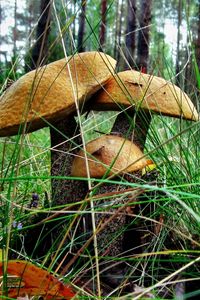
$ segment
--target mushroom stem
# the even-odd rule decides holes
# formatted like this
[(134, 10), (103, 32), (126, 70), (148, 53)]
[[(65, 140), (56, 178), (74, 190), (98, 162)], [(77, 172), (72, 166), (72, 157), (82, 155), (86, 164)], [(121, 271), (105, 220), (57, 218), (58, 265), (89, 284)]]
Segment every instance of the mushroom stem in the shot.
[(59, 179), (59, 176), (71, 176), (71, 167), (74, 156), (78, 151), (81, 144), (81, 137), (79, 133), (78, 126), (76, 122), (73, 113), (67, 120), (63, 120), (55, 124), (55, 126), (50, 128), (51, 142), (51, 147), (53, 148), (51, 152), (51, 176), (58, 176), (58, 178), (52, 180), (52, 205), (64, 205), (76, 202), (80, 200), (83, 200), (87, 192), (87, 185), (83, 181), (77, 180), (68, 180)]
[[(62, 176), (71, 177), (71, 166), (74, 155), (79, 149), (81, 142), (80, 134), (78, 134), (78, 129), (79, 129), (74, 117), (76, 115), (72, 114), (65, 120), (55, 123), (50, 127), (51, 145), (51, 175), (53, 176), (52, 183), (52, 193), (51, 208), (57, 209), (59, 207), (58, 211), (62, 209), (65, 205), (65, 209), (72, 210), (79, 210), (80, 204), (74, 206), (78, 201), (83, 200), (88, 191), (87, 183), (79, 180), (74, 180), (58, 178)], [(61, 252), (61, 246), (65, 248), (65, 254), (71, 250), (69, 249), (75, 249), (75, 244), (70, 237), (76, 236), (76, 243), (83, 243), (83, 232), (82, 223), (80, 220), (80, 225), (75, 233), (74, 225), (66, 235), (66, 233), (71, 225), (66, 225), (74, 222), (75, 220), (79, 221), (78, 217), (73, 214), (71, 215), (67, 214), (63, 224), (63, 218), (59, 219), (59, 218), (50, 223), (43, 224), (34, 228), (30, 235), (29, 233), (25, 240), (27, 253), (36, 257), (41, 257), (48, 252), (53, 254), (54, 259), (57, 259)], [(35, 236), (43, 235), (39, 245), (36, 239), (35, 241)], [(43, 216), (40, 213), (39, 219), (35, 220), (35, 224), (39, 222)], [(68, 244), (72, 248), (64, 247)]]
[(117, 117), (113, 126), (112, 131), (117, 132), (123, 136), (123, 137), (128, 139), (135, 143), (139, 148), (143, 151), (149, 126), (151, 119), (151, 114), (149, 111), (139, 110), (141, 111), (136, 113), (138, 114), (134, 114), (133, 111), (129, 113), (130, 112), (121, 112)]
[[(113, 130), (118, 132), (133, 142), (143, 151), (145, 144), (151, 119), (151, 112), (142, 110), (140, 112), (128, 114), (122, 113), (118, 116), (113, 127)], [(139, 251), (143, 251), (141, 249), (142, 236), (145, 235), (138, 229), (140, 226), (144, 227), (143, 221), (140, 222), (140, 224), (130, 226), (128, 231), (125, 232), (124, 236), (123, 249), (120, 251), (127, 251), (131, 249), (132, 253), (134, 252), (133, 248), (137, 249), (136, 252), (140, 246)], [(127, 181), (135, 183), (140, 181), (142, 175), (141, 172), (137, 172), (136, 176), (133, 177), (131, 174), (125, 177)], [(136, 205), (134, 208), (134, 214), (140, 214), (144, 209), (147, 216), (150, 208), (146, 208), (141, 205)], [(127, 226), (133, 222), (133, 218), (129, 216), (121, 216), (125, 218), (125, 222)]]
[[(138, 230), (138, 225), (132, 225), (134, 222), (133, 218), (128, 215), (126, 205), (119, 215), (117, 212), (119, 205), (124, 205), (130, 198), (116, 196), (116, 198), (112, 199), (117, 208), (109, 207), (108, 205), (108, 213), (116, 213), (116, 217), (107, 225), (103, 231), (99, 232), (98, 236), (98, 245), (100, 249), (104, 249), (104, 256), (113, 257), (113, 259), (104, 262), (105, 266), (110, 265), (109, 270), (102, 271), (102, 278), (112, 286), (117, 288), (125, 280), (126, 276), (131, 270), (127, 267), (126, 263), (116, 263), (114, 259), (115, 257), (122, 258), (122, 262), (124, 256), (134, 253), (134, 248), (142, 252), (141, 246), (142, 236), (142, 232)], [(113, 126), (112, 131), (121, 134), (124, 138), (128, 139), (137, 144), (142, 151), (143, 151), (151, 118), (151, 113), (142, 110), (141, 112), (134, 115), (133, 111), (129, 112), (123, 112), (119, 114)], [(120, 177), (119, 180), (119, 184), (115, 184), (103, 183), (98, 189), (98, 194), (102, 194), (113, 191), (122, 191), (126, 189), (125, 185), (120, 185)], [(141, 177), (141, 172), (139, 171), (134, 178), (132, 175), (125, 175), (125, 179), (130, 182), (137, 182)], [(96, 214), (96, 220), (97, 224), (109, 217), (105, 215)], [(140, 208), (137, 204), (134, 208), (134, 214), (140, 214)], [(116, 238), (110, 243), (113, 234), (115, 232)], [(105, 204), (110, 200), (102, 200), (101, 202)], [(133, 202), (137, 199), (133, 198)], [(128, 226), (128, 231), (126, 230)]]
[[(86, 182), (80, 180), (68, 179), (59, 179), (60, 176), (64, 176), (71, 177), (71, 167), (74, 156), (80, 149), (80, 146), (82, 143), (81, 137), (79, 131), (79, 127), (75, 120), (75, 115), (73, 114), (66, 119), (56, 123), (54, 127), (51, 127), (50, 131), (51, 139), (51, 146), (53, 149), (51, 152), (51, 174), (53, 177), (58, 176), (52, 179), (52, 206), (57, 206), (64, 205), (66, 210), (67, 205), (69, 207), (68, 211), (76, 209), (77, 211), (82, 209), (81, 204), (75, 204), (78, 202), (83, 200), (88, 192), (88, 187)], [(78, 248), (80, 247), (80, 244), (84, 242), (88, 235), (87, 230), (84, 225), (85, 223), (85, 215), (79, 217), (71, 215), (71, 224), (75, 222), (75, 226), (72, 226), (72, 230), (69, 232), (70, 236), (74, 238), (78, 244)], [(52, 239), (55, 240), (58, 233), (60, 234), (59, 227), (57, 231), (57, 228), (54, 233)], [(75, 250), (77, 247), (70, 239), (71, 249)], [(65, 231), (61, 242), (66, 244), (65, 235)], [(79, 226), (75, 227), (77, 223)], [(58, 249), (60, 246), (58, 244)]]

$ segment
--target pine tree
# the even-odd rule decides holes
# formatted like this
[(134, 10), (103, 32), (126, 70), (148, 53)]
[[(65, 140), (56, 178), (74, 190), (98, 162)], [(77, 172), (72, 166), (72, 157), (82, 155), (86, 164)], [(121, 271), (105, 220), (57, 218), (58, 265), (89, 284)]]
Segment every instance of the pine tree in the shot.
[(84, 52), (85, 50), (84, 40), (85, 28), (85, 20), (86, 6), (87, 2), (86, 0), (82, 0), (81, 3), (81, 11), (79, 17), (79, 23), (78, 36), (77, 47), (79, 52)]
[(106, 40), (106, 22), (107, 6), (107, 0), (101, 0), (101, 21), (99, 37), (100, 46), (100, 50), (103, 50)]
[(126, 60), (127, 60), (126, 64), (128, 69), (131, 67), (133, 68), (135, 64), (134, 61), (135, 50), (136, 44), (136, 39), (135, 35), (136, 27), (136, 9), (137, 11), (136, 4), (136, 0), (129, 0), (127, 8), (128, 8), (127, 16), (127, 20), (126, 39), (126, 50), (125, 48), (126, 54)]
[(42, 65), (47, 61), (48, 55), (48, 38), (50, 31), (51, 10), (51, 0), (41, 0), (40, 5), (40, 17), (37, 26), (36, 42), (35, 43), (32, 50), (30, 63), (28, 67), (26, 64), (26, 72), (29, 67), (30, 71)]
[(147, 72), (148, 63), (149, 55), (149, 48), (150, 34), (149, 36), (150, 30), (151, 14), (152, 0), (142, 0), (141, 2), (139, 23), (140, 27), (140, 28), (138, 36), (138, 41), (137, 60), (137, 65), (138, 69), (145, 73)]

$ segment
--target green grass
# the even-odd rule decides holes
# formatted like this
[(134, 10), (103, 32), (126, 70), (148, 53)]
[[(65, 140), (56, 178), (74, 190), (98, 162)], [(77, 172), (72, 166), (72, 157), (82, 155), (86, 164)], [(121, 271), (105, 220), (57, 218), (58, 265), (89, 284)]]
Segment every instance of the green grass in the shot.
[[(66, 271), (66, 276), (60, 275), (64, 282), (71, 282), (80, 287), (77, 283), (86, 270), (90, 270), (90, 290), (81, 291), (79, 299), (97, 299), (97, 288), (99, 276), (97, 262), (106, 269), (112, 263), (126, 262), (131, 268), (126, 275), (128, 279), (138, 286), (147, 288), (148, 292), (156, 295), (154, 299), (168, 299), (162, 295), (162, 288), (169, 292), (171, 298), (176, 299), (174, 291), (176, 283), (184, 281), (192, 284), (199, 279), (200, 233), (200, 131), (199, 122), (192, 122), (159, 115), (153, 115), (149, 129), (145, 146), (145, 154), (155, 163), (156, 168), (142, 177), (135, 174), (131, 182), (123, 178), (107, 178), (96, 180), (84, 179), (91, 187), (87, 196), (76, 203), (77, 207), (72, 203), (52, 206), (50, 144), (50, 134), (49, 129), (45, 128), (21, 137), (0, 138), (0, 232), (1, 240), (0, 247), (3, 252), (3, 259), (16, 257), (20, 259), (32, 260), (42, 266), (49, 267), (59, 275), (74, 258), (74, 262)], [(121, 212), (131, 197), (133, 209), (131, 213), (131, 225), (140, 227), (144, 232), (144, 241), (132, 255), (111, 257), (103, 253), (110, 244), (128, 229), (125, 224), (108, 236), (107, 242), (104, 249), (98, 249), (99, 256), (95, 257), (92, 238), (88, 237), (87, 232), (79, 232), (79, 217), (102, 212), (108, 215), (108, 225), (112, 220), (112, 216)], [(110, 132), (116, 116), (114, 112), (92, 112), (81, 116), (81, 125), (86, 143), (91, 140)], [(102, 299), (132, 299), (133, 295), (129, 296), (123, 296), (120, 285), (113, 296), (109, 289), (108, 296)], [(100, 198), (96, 198), (102, 185), (117, 189), (117, 193), (107, 192)], [(37, 209), (29, 209), (33, 193), (37, 193), (39, 197), (39, 205)], [(169, 65), (166, 61), (164, 73), (170, 77), (175, 72), (169, 69)], [(37, 240), (37, 247), (33, 246), (28, 252), (27, 241)], [(196, 73), (196, 79), (199, 86), (199, 72), (196, 61), (193, 57), (194, 66)], [(198, 99), (198, 91), (195, 86), (190, 95), (192, 99)], [(155, 235), (148, 237), (147, 226), (153, 226)], [(200, 295), (199, 290), (184, 295), (184, 299), (189, 299), (195, 294)], [(40, 256), (35, 258), (38, 248), (46, 250)], [(22, 229), (13, 227), (14, 221), (23, 225)], [(57, 179), (63, 181), (70, 178), (58, 175)], [(133, 299), (137, 299), (145, 290), (141, 290)], [(91, 45), (97, 38), (91, 34)], [(93, 203), (95, 208), (89, 207), (88, 203)], [(124, 193), (123, 189), (129, 190), (129, 194)], [(51, 241), (50, 235), (51, 231), (54, 237)], [(65, 263), (61, 263), (63, 258), (67, 259)], [(81, 179), (77, 178), (77, 187)], [(152, 61), (152, 66), (158, 62)], [(113, 203), (117, 198), (121, 200)], [(136, 197), (135, 192), (140, 191)], [(139, 205), (141, 209), (137, 211)], [(64, 211), (67, 207), (68, 212)]]
[[(150, 196), (145, 199), (146, 203), (151, 204), (154, 209), (148, 217), (153, 221), (159, 221), (160, 216), (163, 216), (164, 220), (159, 233), (151, 242), (143, 255), (138, 257), (127, 259), (127, 262), (138, 266), (138, 271), (142, 266), (149, 277), (150, 283), (156, 294), (160, 281), (165, 279), (160, 276), (160, 264), (167, 265), (169, 275), (179, 271), (173, 268), (177, 263), (180, 267), (191, 263), (200, 253), (199, 247), (200, 243), (199, 236), (200, 225), (199, 202), (199, 181), (200, 177), (199, 158), (198, 124), (165, 117), (155, 116), (152, 121), (146, 143), (145, 150), (156, 164), (158, 172), (156, 179), (157, 185), (149, 185), (143, 181), (134, 184), (125, 182), (126, 188), (137, 187), (147, 188), (150, 192)], [(2, 229), (3, 243), (9, 238), (14, 239), (20, 234), (22, 239), (27, 233), (31, 234), (32, 228), (31, 223), (34, 219), (34, 214), (39, 213), (38, 220), (48, 217), (48, 209), (45, 214), (45, 207), (44, 209), (45, 192), (51, 200), (50, 173), (49, 129), (43, 129), (31, 134), (28, 134), (20, 145), (15, 137), (8, 139), (1, 139), (1, 158), (2, 172), (1, 180), (2, 185), (1, 200)], [(63, 246), (56, 252), (57, 245), (61, 242), (63, 233), (69, 230), (70, 225), (75, 219), (74, 215), (60, 215), (53, 221), (46, 222), (47, 227), (49, 222), (57, 226), (62, 224), (62, 230), (58, 236), (57, 240), (47, 252), (46, 257), (40, 258), (45, 261), (53, 254), (57, 255), (52, 266), (56, 266), (59, 256), (69, 251), (69, 244)], [(106, 118), (110, 118), (111, 114), (91, 114), (84, 122), (84, 131), (86, 131), (86, 139), (90, 140), (97, 137), (98, 133), (94, 133), (94, 128), (101, 132), (109, 132), (112, 123), (104, 125)], [(86, 255), (90, 260), (80, 267), (81, 259), (76, 260), (77, 270), (72, 272), (67, 279), (73, 280), (88, 268), (88, 262), (92, 266), (94, 258), (87, 250), (81, 254), (80, 258)], [(40, 200), (39, 210), (25, 211), (30, 203), (33, 191), (39, 194)], [(23, 223), (23, 230), (13, 229), (9, 218)], [(146, 279), (140, 274), (136, 282), (141, 286), (145, 285)], [(21, 252), (18, 257), (27, 259), (26, 252), (21, 241)], [(38, 240), (40, 246), (46, 233), (42, 228)], [(17, 163), (13, 155), (20, 148), (20, 159)], [(173, 241), (175, 248), (171, 250), (168, 248), (169, 236)], [(180, 273), (187, 277), (192, 275), (187, 269)], [(142, 195), (138, 197), (137, 203), (145, 203)], [(8, 236), (9, 232), (4, 230), (5, 225), (11, 228), (11, 235)], [(80, 240), (73, 240), (74, 245), (79, 245)], [(63, 207), (54, 207), (53, 210), (59, 210)], [(13, 181), (8, 181), (13, 177), (17, 178)], [(193, 269), (194, 277), (198, 274)], [(105, 262), (111, 259), (104, 257)], [(3, 177), (8, 178), (4, 183)]]

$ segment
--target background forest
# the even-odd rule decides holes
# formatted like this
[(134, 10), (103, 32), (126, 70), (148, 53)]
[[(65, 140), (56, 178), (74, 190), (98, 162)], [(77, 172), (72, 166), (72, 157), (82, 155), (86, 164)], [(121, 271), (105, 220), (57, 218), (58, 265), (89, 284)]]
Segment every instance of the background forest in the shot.
[[(146, 155), (153, 161), (148, 170), (143, 170), (134, 181), (125, 182), (126, 189), (145, 189), (145, 193), (138, 194), (135, 206), (139, 205), (141, 210), (134, 212), (135, 220), (130, 222), (132, 227), (116, 228), (116, 237), (141, 225), (141, 220), (145, 221), (145, 226), (154, 226), (154, 236), (150, 243), (145, 234), (140, 238), (140, 242), (130, 256), (125, 256), (121, 262), (119, 257), (111, 258), (100, 249), (91, 249), (85, 241), (90, 240), (87, 234), (80, 233), (78, 217), (88, 213), (98, 212), (98, 207), (87, 207), (88, 203), (97, 191), (89, 195), (85, 202), (80, 199), (78, 208), (74, 207), (73, 196), (67, 207), (73, 214), (67, 214), (63, 199), (68, 195), (63, 187), (67, 181), (69, 174), (58, 174), (58, 170), (52, 171), (52, 164), (57, 154), (52, 154), (55, 146), (61, 140), (55, 139), (52, 147), (52, 132), (57, 130), (54, 125), (22, 136), (0, 137), (0, 208), (1, 252), (4, 259), (10, 258), (28, 260), (57, 274), (62, 274), (64, 282), (70, 282), (81, 295), (79, 299), (98, 299), (112, 299), (144, 299), (148, 298), (161, 299), (199, 299), (200, 295), (199, 259), (200, 247), (200, 158), (199, 121), (192, 122), (181, 119), (141, 112), (139, 117), (142, 121), (141, 129), (146, 132), (143, 148)], [(92, 51), (102, 51), (116, 59), (117, 63), (116, 71), (135, 70), (164, 78), (176, 85), (186, 92), (199, 113), (200, 63), (200, 0), (194, 0), (60, 0), (0, 0), (0, 90), (2, 94), (19, 78), (26, 73), (39, 67), (76, 53)], [(110, 132), (117, 117), (116, 112), (89, 111), (76, 120), (82, 131), (85, 143)], [(125, 275), (131, 283), (117, 281), (113, 283), (108, 272), (106, 279), (101, 283), (101, 263), (105, 268), (110, 260), (116, 264), (124, 263), (134, 270)], [(125, 205), (123, 201), (112, 209), (112, 213), (117, 215)], [(83, 189), (82, 182), (78, 177), (75, 189)], [(123, 277), (118, 268), (110, 270), (119, 277)], [(114, 180), (110, 182), (103, 178), (103, 184), (120, 184)], [(104, 197), (113, 197), (113, 190)], [(68, 151), (64, 148), (58, 148), (57, 152)], [(88, 179), (90, 190), (94, 184)], [(130, 298), (124, 297), (129, 292)], [(125, 184), (122, 178), (120, 185)], [(81, 210), (76, 215), (75, 210)]]
[[(191, 62), (195, 51), (197, 63), (199, 63), (199, 1), (122, 1), (55, 1), (51, 8), (47, 8), (51, 1), (19, 1), (1, 1), (0, 5), (0, 54), (2, 69), (1, 76), (6, 76), (6, 65), (15, 64), (15, 71), (24, 72), (23, 67), (27, 70), (32, 67), (28, 64), (32, 47), (46, 25), (48, 29), (46, 34), (48, 42), (43, 50), (43, 58), (47, 63), (63, 57), (63, 51), (59, 29), (58, 20), (62, 31), (63, 40), (68, 56), (77, 50), (81, 52), (102, 49), (118, 61), (118, 68), (122, 70), (130, 66), (138, 69), (141, 64), (148, 64), (149, 72), (162, 75), (168, 78), (176, 75), (176, 81), (183, 85), (187, 91), (192, 91), (191, 73), (194, 69)], [(146, 43), (149, 51), (144, 50)], [(50, 9), (50, 14), (49, 21), (47, 16)], [(18, 75), (10, 74), (14, 77)]]

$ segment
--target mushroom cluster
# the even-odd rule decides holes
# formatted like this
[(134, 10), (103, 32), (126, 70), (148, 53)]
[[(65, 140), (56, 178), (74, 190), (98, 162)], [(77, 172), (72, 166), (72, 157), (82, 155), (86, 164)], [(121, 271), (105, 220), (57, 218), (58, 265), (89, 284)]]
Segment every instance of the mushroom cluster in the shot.
[(26, 133), (36, 130), (67, 118), (77, 110), (76, 101), (78, 105), (79, 109), (84, 109), (85, 104), (90, 99), (89, 105), (90, 109), (99, 110), (121, 110), (121, 108), (144, 109), (170, 116), (181, 117), (186, 119), (195, 121), (199, 120), (199, 116), (190, 98), (178, 87), (162, 78), (151, 75), (145, 74), (132, 70), (121, 72), (113, 75), (116, 62), (112, 57), (100, 52), (85, 52), (69, 57), (68, 60), (62, 59), (44, 66), (28, 73), (23, 76), (10, 86), (0, 97), (0, 136), (9, 136), (17, 134), (21, 125), (26, 124)]
[[(143, 168), (149, 164), (149, 160), (143, 155), (143, 147), (137, 134), (128, 133), (127, 129), (131, 124), (135, 114), (141, 111), (152, 112), (186, 119), (194, 121), (199, 120), (199, 116), (191, 100), (180, 88), (162, 78), (142, 73), (132, 70), (115, 73), (116, 61), (110, 56), (100, 52), (85, 52), (57, 61), (26, 74), (9, 87), (0, 97), (0, 136), (8, 136), (18, 134), (24, 134), (46, 126), (50, 126), (51, 136), (51, 175), (58, 175), (81, 177), (87, 177), (86, 163), (88, 159), (89, 173), (91, 177), (104, 178), (114, 174), (118, 175), (126, 173), (133, 173)], [(119, 114), (113, 127), (125, 137), (106, 135), (86, 144), (86, 155), (81, 148), (82, 142), (75, 116), (78, 108), (82, 112), (89, 110), (119, 110)], [(76, 180), (72, 177), (68, 180), (52, 179), (52, 203), (57, 205), (69, 203), (84, 199), (88, 191), (86, 181)], [(122, 215), (120, 225), (126, 223), (126, 218)], [(118, 254), (123, 252), (123, 249), (118, 249)], [(146, 135), (145, 130), (143, 141)]]

